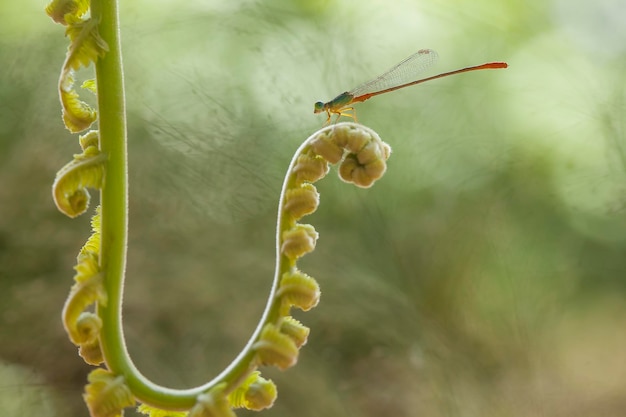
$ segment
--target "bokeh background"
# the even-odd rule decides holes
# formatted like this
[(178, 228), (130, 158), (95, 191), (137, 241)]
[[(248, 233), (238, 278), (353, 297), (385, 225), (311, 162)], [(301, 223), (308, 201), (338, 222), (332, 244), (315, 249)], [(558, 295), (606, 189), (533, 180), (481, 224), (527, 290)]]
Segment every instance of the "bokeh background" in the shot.
[[(128, 346), (138, 367), (155, 382), (182, 389), (208, 381), (225, 367), (245, 344), (263, 310), (273, 273), (275, 211), (284, 173), (295, 148), (324, 122), (324, 116), (311, 114), (314, 101), (327, 100), (375, 76), (422, 47), (436, 49), (441, 58), (430, 74), (494, 60), (508, 61), (510, 69), (460, 75), (385, 95), (358, 105), (359, 121), (376, 130), (394, 149), (387, 174), (371, 189), (363, 190), (341, 183), (333, 172), (319, 184), (321, 207), (307, 219), (320, 233), (317, 249), (299, 264), (322, 285), (322, 299), (317, 309), (296, 316), (313, 330), (296, 367), (284, 372), (264, 370), (278, 385), (279, 399), (263, 416), (586, 417), (626, 416), (626, 8), (621, 0), (476, 0), (174, 1), (137, 0), (120, 2), (128, 105), (130, 166), (130, 237), (124, 323)], [(62, 29), (43, 14), (44, 1), (0, 2), (0, 415), (87, 416), (81, 396), (88, 370), (63, 332), (59, 314), (72, 282), (74, 257), (89, 234), (88, 215), (73, 221), (57, 212), (49, 194), (56, 171), (79, 151), (77, 138), (63, 129), (55, 86), (67, 44)]]

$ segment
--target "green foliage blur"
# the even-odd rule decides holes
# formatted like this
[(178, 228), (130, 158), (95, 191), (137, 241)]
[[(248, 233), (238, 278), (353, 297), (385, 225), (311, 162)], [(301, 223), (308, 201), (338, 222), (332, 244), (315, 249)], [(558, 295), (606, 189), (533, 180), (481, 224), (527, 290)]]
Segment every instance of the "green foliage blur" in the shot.
[[(139, 370), (158, 383), (183, 389), (210, 380), (233, 359), (246, 342), (263, 310), (273, 273), (275, 209), (283, 176), (295, 148), (324, 123), (324, 115), (313, 115), (313, 102), (325, 101), (377, 75), (420, 48), (437, 49), (440, 60), (428, 75), (488, 61), (508, 61), (509, 69), (458, 75), (385, 95), (357, 105), (358, 121), (376, 130), (393, 148), (387, 175), (368, 191), (341, 184), (333, 171), (319, 185), (321, 208), (307, 219), (320, 233), (317, 250), (303, 259), (299, 266), (319, 281), (323, 296), (317, 309), (296, 316), (312, 330), (297, 366), (287, 371), (263, 370), (278, 384), (279, 400), (264, 416), (584, 417), (626, 415), (626, 26), (626, 10), (619, 0), (433, 1), (390, 0), (152, 1), (120, 1), (129, 123), (130, 237), (124, 323), (128, 347)], [(88, 216), (72, 221), (56, 211), (49, 192), (57, 170), (79, 151), (77, 138), (63, 129), (56, 85), (67, 44), (62, 29), (43, 13), (44, 1), (0, 2), (0, 415), (88, 415), (81, 396), (88, 370), (63, 332), (59, 313), (71, 285), (76, 254), (89, 235)]]

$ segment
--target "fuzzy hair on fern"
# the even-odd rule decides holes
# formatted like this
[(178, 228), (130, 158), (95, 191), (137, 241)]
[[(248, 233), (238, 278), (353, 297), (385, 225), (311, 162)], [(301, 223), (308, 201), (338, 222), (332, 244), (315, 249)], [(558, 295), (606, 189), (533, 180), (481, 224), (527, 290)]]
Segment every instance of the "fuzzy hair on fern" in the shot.
[[(271, 407), (278, 395), (274, 382), (261, 376), (259, 366), (273, 366), (284, 370), (296, 364), (300, 348), (306, 344), (310, 329), (290, 315), (293, 307), (307, 312), (318, 304), (321, 292), (315, 279), (298, 269), (298, 260), (315, 249), (319, 235), (313, 226), (300, 221), (318, 208), (320, 197), (314, 183), (327, 175), (331, 164), (339, 164), (339, 178), (360, 187), (369, 187), (384, 174), (391, 149), (371, 129), (354, 123), (341, 123), (324, 128), (311, 135), (297, 150), (289, 166), (283, 185), (279, 205), (276, 236), (276, 268), (266, 307), (255, 330), (244, 348), (227, 368), (206, 383), (194, 388), (179, 390), (157, 385), (142, 375), (133, 363), (125, 346), (121, 317), (126, 255), (128, 217), (126, 127), (117, 2), (104, 0), (53, 0), (46, 8), (47, 14), (56, 22), (66, 27), (65, 33), (70, 42), (62, 68), (58, 87), (62, 110), (62, 119), (69, 132), (76, 133), (87, 130), (97, 120), (99, 130), (91, 130), (79, 137), (81, 151), (60, 169), (54, 181), (52, 193), (56, 205), (63, 214), (73, 218), (87, 212), (90, 198), (88, 188), (100, 191), (100, 204), (92, 219), (92, 234), (78, 254), (73, 284), (62, 312), (63, 325), (71, 342), (78, 346), (80, 356), (90, 365), (101, 366), (90, 373), (83, 397), (92, 417), (122, 416), (124, 408), (137, 405), (140, 413), (154, 417), (232, 417), (238, 407), (258, 411)], [(82, 101), (74, 88), (75, 72), (90, 65), (95, 65), (96, 79), (82, 86), (97, 96), (97, 111)]]

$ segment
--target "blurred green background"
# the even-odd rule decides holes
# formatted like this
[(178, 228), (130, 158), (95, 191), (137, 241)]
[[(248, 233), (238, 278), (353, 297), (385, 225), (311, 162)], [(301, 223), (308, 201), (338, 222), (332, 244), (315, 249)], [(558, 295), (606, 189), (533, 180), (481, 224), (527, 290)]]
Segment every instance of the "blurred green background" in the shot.
[[(393, 149), (387, 174), (371, 189), (363, 190), (341, 183), (333, 172), (317, 186), (321, 193), (321, 208), (307, 219), (321, 233), (316, 251), (301, 260), (300, 267), (319, 281), (323, 296), (316, 310), (296, 316), (312, 329), (308, 344), (301, 350), (299, 364), (286, 372), (262, 371), (278, 383), (279, 399), (263, 416), (494, 416), (625, 416), (626, 412), (626, 13), (622, 0), (386, 1), (153, 1), (121, 1), (122, 34), (128, 104), (130, 168), (130, 238), (124, 324), (128, 346), (138, 367), (155, 382), (182, 389), (210, 380), (236, 356), (255, 327), (265, 303), (273, 273), (275, 209), (285, 169), (298, 145), (323, 124), (324, 116), (312, 114), (313, 102), (328, 99), (373, 77), (420, 48), (435, 48), (441, 57), (432, 74), (493, 60), (508, 61), (510, 69), (459, 75), (379, 97), (357, 106), (359, 121), (376, 130)], [(67, 45), (62, 29), (43, 14), (44, 1), (1, 2), (0, 8), (0, 415), (86, 416), (81, 394), (88, 370), (61, 329), (60, 312), (71, 285), (76, 254), (89, 234), (88, 215), (72, 221), (56, 211), (49, 192), (57, 170), (79, 151), (77, 139), (62, 128), (56, 83)]]

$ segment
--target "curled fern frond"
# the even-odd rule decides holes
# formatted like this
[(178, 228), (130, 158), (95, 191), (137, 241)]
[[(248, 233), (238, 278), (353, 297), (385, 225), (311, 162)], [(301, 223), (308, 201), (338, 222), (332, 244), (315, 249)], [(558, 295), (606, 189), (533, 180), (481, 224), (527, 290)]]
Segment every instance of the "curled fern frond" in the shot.
[(65, 25), (68, 25), (67, 19), (82, 17), (86, 13), (89, 8), (89, 0), (53, 0), (45, 7), (45, 12), (57, 23)]
[(282, 302), (288, 307), (294, 306), (299, 308), (304, 311), (307, 311), (314, 307), (318, 304), (320, 296), (320, 289), (318, 284), (314, 278), (296, 269), (283, 273), (276, 296), (281, 298)]
[[(67, 25), (66, 34), (71, 40), (62, 69), (59, 81), (59, 94), (62, 106), (64, 122), (68, 130), (74, 133), (80, 132), (90, 127), (97, 117), (96, 111), (78, 97), (79, 95), (74, 88), (74, 71), (83, 66), (87, 67), (90, 63), (94, 63), (108, 51), (108, 46), (98, 33), (98, 22), (94, 19), (67, 13), (63, 18)], [(89, 83), (85, 86), (89, 88)]]
[(364, 188), (370, 187), (376, 179), (380, 178), (384, 173), (386, 169), (386, 165), (385, 161), (389, 155), (389, 148), (376, 143), (370, 143), (356, 153), (347, 155), (341, 164), (339, 170), (340, 177), (344, 182), (353, 183), (358, 186)]
[(253, 371), (241, 385), (228, 395), (228, 399), (232, 407), (237, 408), (245, 408), (251, 410), (259, 411), (268, 408), (272, 406), (277, 396), (277, 392), (275, 384), (270, 380), (261, 377), (259, 371)]
[(363, 129), (347, 126), (348, 124), (335, 125), (333, 132), (320, 135), (311, 142), (311, 149), (330, 163), (336, 163), (341, 162), (339, 170), (340, 177), (343, 181), (354, 184), (363, 188), (368, 188), (386, 172), (386, 161), (390, 155), (392, 149), (373, 132), (369, 133)]
[(283, 232), (282, 237), (283, 242), (281, 246), (281, 252), (288, 258), (293, 261), (313, 251), (318, 237), (318, 234), (312, 225), (304, 224), (296, 224), (294, 227)]
[(284, 316), (281, 320), (279, 329), (281, 333), (286, 335), (292, 339), (297, 347), (299, 348), (306, 344), (310, 331), (310, 329), (291, 316)]
[(89, 306), (97, 302), (101, 305), (107, 305), (107, 295), (104, 288), (99, 263), (100, 237), (100, 207), (96, 207), (96, 214), (92, 217), (91, 224), (93, 232), (77, 256), (77, 264), (74, 268), (76, 272), (74, 279), (75, 283), (72, 288), (64, 306), (62, 316), (64, 327), (71, 341), (75, 344), (80, 346), (80, 354), (89, 364), (98, 364), (102, 362), (102, 354), (100, 350), (98, 338), (102, 325), (101, 319), (97, 315), (85, 311)]
[(324, 177), (328, 172), (330, 168), (328, 161), (307, 148), (308, 150), (299, 155), (291, 171), (295, 178), (295, 183), (297, 186), (306, 182), (313, 183)]
[(80, 99), (79, 95), (74, 88), (74, 71), (70, 69), (62, 73), (59, 83), (59, 94), (62, 107), (62, 117), (65, 125), (68, 130), (73, 133), (77, 133), (87, 129), (94, 123), (97, 118), (97, 112), (85, 102)]
[(84, 320), (81, 324), (83, 328), (79, 328), (79, 319), (84, 312), (86, 308), (96, 302), (106, 305), (106, 295), (102, 281), (102, 274), (97, 273), (84, 280), (75, 283), (72, 288), (64, 306), (62, 314), (63, 322), (65, 329), (72, 343), (78, 345), (92, 341), (91, 334), (98, 334), (101, 326), (98, 316), (92, 315), (94, 319), (88, 321)]
[(284, 370), (294, 365), (297, 361), (299, 350), (294, 340), (288, 335), (282, 333), (279, 327), (271, 323), (267, 323), (264, 327), (257, 342), (253, 346), (259, 360), (264, 365), (273, 365), (282, 370)]
[(294, 221), (298, 220), (305, 216), (315, 212), (319, 204), (319, 194), (316, 189), (315, 186), (309, 183), (305, 183), (300, 186), (290, 189), (285, 194), (285, 198), (284, 211), (290, 215)]
[(74, 218), (85, 212), (89, 205), (90, 197), (87, 187), (98, 189), (101, 187), (105, 168), (106, 156), (100, 152), (97, 146), (92, 143), (94, 135), (88, 133), (89, 137), (86, 139), (81, 139), (81, 144), (86, 144), (82, 154), (74, 155), (74, 159), (59, 170), (53, 184), (53, 198), (58, 209), (69, 217)]
[(88, 407), (92, 417), (121, 417), (123, 413), (123, 408), (135, 405), (135, 400), (128, 386), (125, 384), (123, 376), (117, 376), (110, 372), (100, 368), (91, 372), (88, 377), (89, 382), (85, 388), (85, 393), (83, 397)]

